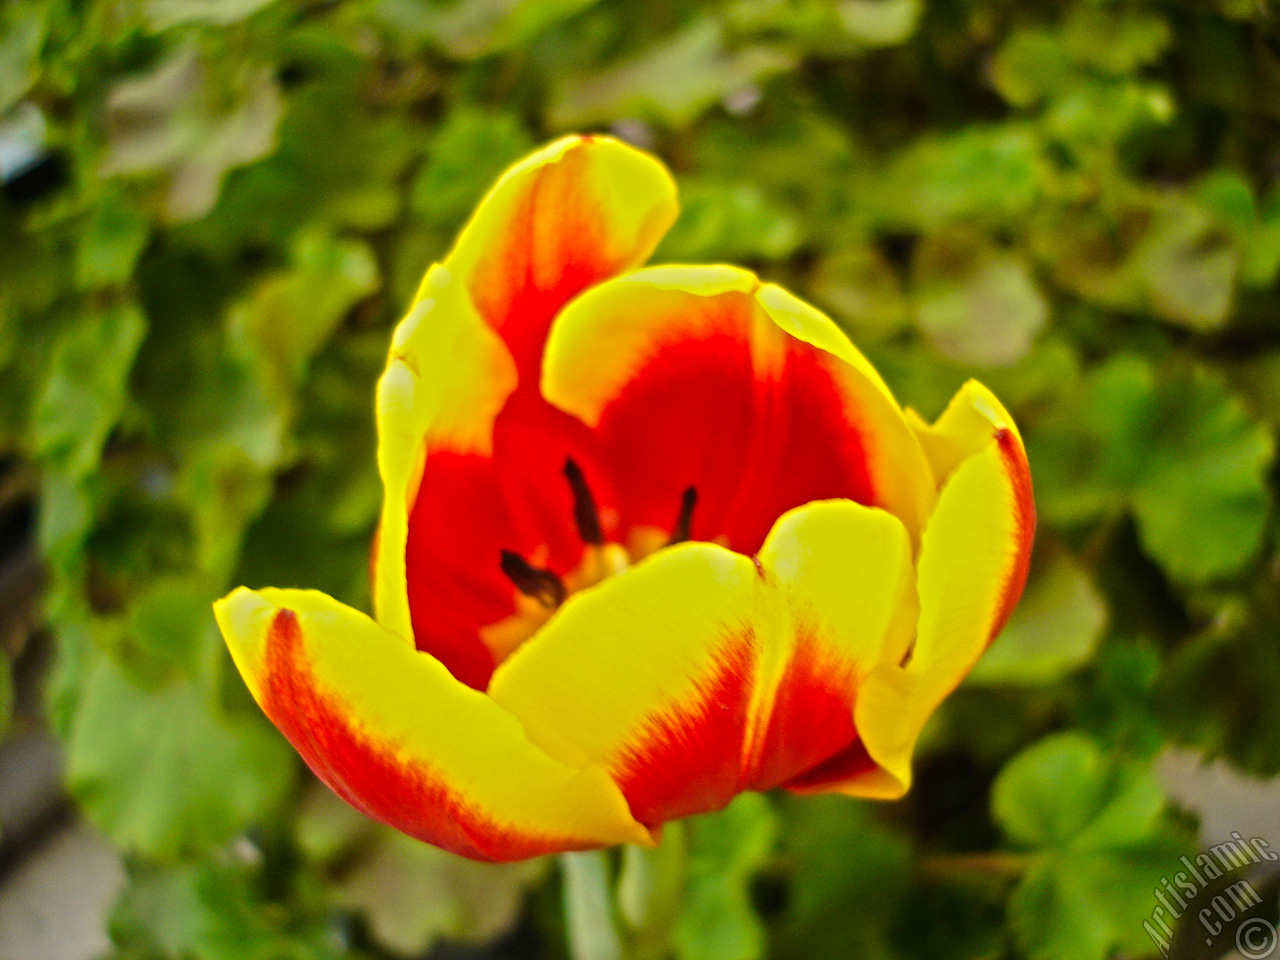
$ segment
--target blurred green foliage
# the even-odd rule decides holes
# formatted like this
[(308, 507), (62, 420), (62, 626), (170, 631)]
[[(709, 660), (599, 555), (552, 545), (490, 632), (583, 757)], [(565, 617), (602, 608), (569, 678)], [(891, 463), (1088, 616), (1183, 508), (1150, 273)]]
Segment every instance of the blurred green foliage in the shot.
[[(46, 692), (50, 722), (67, 743), (67, 784), (87, 815), (128, 857), (130, 881), (111, 923), (119, 957), (220, 959), (420, 956), (437, 938), (487, 939), (512, 923), (526, 887), (549, 890), (543, 869), (476, 867), (388, 835), (320, 795), (234, 675), (207, 605), (234, 584), (317, 587), (367, 610), (366, 555), (380, 495), (373, 459), (372, 392), (397, 312), (496, 174), (533, 145), (571, 129), (607, 129), (660, 153), (680, 179), (684, 212), (656, 258), (744, 262), (825, 307), (869, 354), (904, 401), (932, 417), (967, 376), (979, 376), (1010, 404), (1027, 436), (1042, 520), (1027, 599), (984, 663), (929, 728), (915, 791), (899, 805), (749, 797), (690, 826), (691, 868), (676, 943), (680, 960), (990, 957), (1084, 960), (1155, 953), (1140, 924), (1190, 835), (1151, 775), (1161, 745), (1184, 744), (1260, 775), (1280, 774), (1280, 633), (1272, 462), (1280, 411), (1280, 28), (1267, 4), (1241, 0), (733, 0), (703, 5), (658, 0), (9, 0), (0, 11), (0, 142), (52, 158), (25, 174), (9, 160), (0, 212), (0, 454), (9, 473), (37, 477), (38, 541), (49, 573), (46, 614), (58, 651)], [(549, 953), (560, 951), (550, 897), (534, 896)], [(0, 663), (0, 724), (8, 713), (9, 671)]]

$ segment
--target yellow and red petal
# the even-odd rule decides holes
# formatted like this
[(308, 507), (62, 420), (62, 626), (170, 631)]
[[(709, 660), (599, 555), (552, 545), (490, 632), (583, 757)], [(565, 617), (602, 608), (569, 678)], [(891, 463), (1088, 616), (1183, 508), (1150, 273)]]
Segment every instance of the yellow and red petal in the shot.
[(707, 543), (689, 542), (655, 553), (624, 574), (569, 599), (540, 633), (496, 669), (489, 695), (520, 718), (533, 741), (568, 765), (601, 763), (619, 783), (637, 820), (647, 825), (724, 806), (738, 791), (776, 787), (846, 747), (855, 735), (851, 711), (862, 677), (886, 656), (900, 656), (908, 644), (915, 613), (910, 542), (901, 522), (883, 511), (842, 500), (811, 503), (782, 517), (756, 559)]
[(456, 681), (436, 659), (418, 652), (362, 614), (314, 591), (276, 590), (250, 591), (242, 587), (214, 605), (217, 619), (237, 665), (256, 700), (321, 780), (359, 810), (408, 834), (464, 856), (493, 861), (515, 860), (550, 852), (649, 840), (648, 832), (633, 820), (617, 787), (598, 766), (571, 767), (553, 759), (530, 742), (517, 720), (488, 698)]
[(429, 448), (482, 458), (491, 456), (494, 422), (518, 383), (514, 364), (503, 343), (479, 315), (461, 283), (439, 265), (429, 270), (418, 301), (395, 332), (388, 363), (377, 388), (378, 466), (385, 491), (373, 559), (374, 606), (379, 623), (409, 640), (414, 636), (406, 587), (405, 554), (410, 515), (417, 499)]
[[(522, 386), (520, 408), (505, 419), (573, 446), (579, 432), (537, 399), (537, 372), (546, 331), (556, 312), (581, 289), (644, 261), (676, 215), (675, 190), (669, 174), (655, 158), (607, 137), (566, 137), (510, 168), (484, 199), (444, 262), (430, 269), (409, 312), (396, 330), (388, 363), (378, 390), (379, 463), (385, 494), (374, 564), (375, 607), (380, 623), (408, 638), (427, 621), (440, 622), (433, 637), (420, 638), (419, 647), (434, 650), (478, 684), (485, 671), (486, 650), (473, 639), (477, 618), (514, 601), (496, 578), (497, 550), (486, 536), (486, 511), (518, 514), (526, 503), (545, 514), (546, 500), (535, 495), (510, 503), (471, 505), (479, 496), (433, 505), (442, 516), (413, 525), (422, 497), (459, 489), (475, 474), (486, 474), (477, 483), (539, 488), (537, 464), (532, 479), (478, 463), (493, 456), (499, 417)], [(432, 597), (451, 594), (452, 579), (472, 580), (473, 571), (447, 571), (450, 554), (469, 549), (485, 552), (477, 609), (444, 612)], [(412, 610), (407, 589), (406, 552), (425, 561), (427, 597), (421, 610)], [(468, 510), (481, 531), (475, 543), (464, 543)], [(443, 453), (467, 459), (464, 464), (427, 464)], [(521, 550), (531, 538), (541, 544), (541, 531), (500, 547)], [(425, 531), (410, 544), (412, 526)], [(547, 548), (555, 552), (554, 529)]]
[(828, 769), (825, 778), (809, 778), (803, 785), (810, 789), (833, 789), (857, 795), (888, 797), (898, 796), (909, 787), (911, 753), (926, 720), (969, 671), (1006, 622), (1024, 587), (1034, 538), (1035, 514), (1029, 471), (1021, 440), (1008, 414), (988, 390), (970, 382), (926, 436), (925, 445), (943, 483), (936, 508), (924, 533), (917, 574), (920, 614), (915, 644), (905, 665), (887, 662), (869, 674), (854, 711), (863, 750), (876, 766), (869, 768), (852, 756), (844, 769)]
[(665, 167), (652, 156), (605, 136), (570, 136), (554, 142), (511, 168), (485, 197), (445, 261), (445, 267), (463, 280), (478, 310), (506, 342), (523, 376), (536, 380), (548, 327), (562, 306), (587, 287), (639, 265), (647, 259), (677, 215), (675, 185)]
[(930, 468), (914, 434), (878, 376), (828, 318), (747, 271), (727, 266), (646, 268), (599, 285), (572, 302), (553, 324), (544, 361), (542, 388), (545, 398), (592, 426), (601, 440), (603, 461), (616, 480), (623, 525), (630, 528), (671, 530), (683, 490), (692, 485), (699, 495), (691, 526), (693, 539), (721, 542), (745, 554), (758, 551), (774, 521), (789, 509), (814, 500), (844, 498), (884, 508), (901, 518), (915, 539), (931, 509), (936, 492)]

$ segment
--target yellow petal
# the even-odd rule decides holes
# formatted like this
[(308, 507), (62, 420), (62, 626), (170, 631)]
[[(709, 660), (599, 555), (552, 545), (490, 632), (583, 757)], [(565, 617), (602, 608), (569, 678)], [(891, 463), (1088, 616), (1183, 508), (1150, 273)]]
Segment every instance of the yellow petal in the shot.
[(487, 194), (443, 263), (430, 268), (408, 313), (396, 329), (387, 368), (377, 389), (378, 459), (385, 493), (374, 563), (374, 601), (379, 622), (408, 639), (413, 633), (405, 585), (405, 552), (410, 516), (428, 450), (489, 454), (495, 418), (519, 383), (536, 390), (538, 364), (548, 325), (562, 306), (582, 289), (644, 261), (676, 216), (675, 187), (664, 167), (655, 158), (608, 137), (564, 137), (510, 168)]
[[(538, 348), (554, 313), (583, 288), (644, 263), (676, 216), (675, 185), (666, 169), (652, 156), (606, 136), (573, 137), (557, 140), (510, 169), (484, 199), (445, 262), (456, 275), (464, 277), (472, 297), (487, 321), (505, 337), (519, 360), (526, 337), (512, 330), (513, 325), (531, 326), (530, 312), (539, 313)], [(546, 312), (544, 298), (555, 300)]]
[(937, 496), (931, 470), (912, 430), (877, 373), (829, 318), (773, 284), (763, 284), (748, 271), (728, 266), (663, 266), (646, 268), (599, 285), (575, 300), (556, 320), (547, 343), (542, 380), (543, 396), (597, 429), (614, 452), (613, 472), (623, 486), (639, 473), (641, 459), (649, 464), (630, 492), (622, 489), (624, 516), (633, 527), (661, 525), (686, 484), (696, 486), (700, 497), (694, 535), (698, 540), (724, 537), (735, 550), (755, 551), (773, 520), (784, 511), (811, 500), (844, 497), (882, 507), (899, 517), (916, 540)]
[(476, 859), (513, 860), (559, 850), (649, 841), (648, 833), (631, 818), (619, 790), (598, 766), (570, 767), (553, 759), (530, 742), (518, 721), (490, 699), (455, 680), (436, 659), (415, 650), (365, 616), (318, 592), (271, 589), (255, 592), (240, 588), (214, 605), (217, 619), (237, 666), (258, 703), (323, 781), (361, 811), (424, 841)]
[(920, 618), (916, 642), (906, 666), (884, 663), (868, 676), (854, 714), (865, 748), (880, 769), (827, 787), (858, 795), (889, 797), (900, 795), (911, 783), (911, 753), (925, 722), (945, 697), (959, 684), (1003, 625), (1023, 591), (1036, 523), (1030, 476), (1020, 437), (1006, 411), (984, 387), (970, 382), (926, 436), (926, 448), (945, 483), (925, 532), (918, 567)]
[(521, 719), (533, 740), (566, 764), (602, 763), (619, 782), (637, 819), (648, 824), (720, 807), (740, 790), (772, 788), (843, 747), (854, 735), (850, 705), (863, 675), (884, 656), (902, 656), (915, 618), (910, 545), (900, 521), (885, 512), (846, 501), (824, 501), (802, 507), (781, 518), (757, 560), (708, 543), (690, 542), (659, 551), (624, 573), (570, 598), (538, 635), (515, 652), (494, 674), (489, 694)]
[(976, 380), (969, 380), (954, 396), (943, 413), (933, 425), (927, 424), (912, 410), (907, 411), (908, 419), (931, 464), (938, 486), (942, 485), (957, 465), (992, 439), (995, 431), (1007, 428), (1021, 445), (1021, 437), (1011, 417), (991, 391)]

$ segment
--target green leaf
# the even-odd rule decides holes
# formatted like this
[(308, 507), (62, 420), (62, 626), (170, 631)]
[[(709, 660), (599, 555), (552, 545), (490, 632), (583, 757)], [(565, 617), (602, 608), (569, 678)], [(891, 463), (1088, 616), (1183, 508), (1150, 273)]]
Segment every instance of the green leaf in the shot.
[(210, 654), (221, 655), (221, 640), (208, 612), (217, 595), (207, 584), (188, 578), (172, 577), (148, 583), (129, 608), (124, 630), (130, 650), (140, 662), (132, 665), (144, 676), (166, 679), (178, 675), (195, 678), (210, 663)]
[(216, 862), (160, 869), (148, 867), (138, 871), (112, 915), (110, 925), (113, 940), (133, 956), (167, 956), (207, 960), (335, 960), (351, 957), (336, 930), (294, 906), (270, 900), (264, 871), (252, 864)]
[(1091, 672), (1091, 682), (1074, 711), (1076, 725), (1104, 743), (1126, 751), (1133, 756), (1147, 759), (1154, 758), (1161, 750), (1166, 738), (1157, 715), (1158, 700), (1157, 683), (1161, 667), (1161, 657), (1148, 641), (1122, 641), (1114, 639), (1101, 647)]
[(1193, 201), (1237, 237), (1246, 237), (1254, 226), (1258, 213), (1253, 190), (1247, 178), (1238, 171), (1230, 169), (1219, 169), (1210, 172), (1199, 179), (1194, 188)]
[(7, 113), (30, 89), (40, 76), (42, 66), (40, 52), (46, 37), (46, 4), (19, 1), (7, 5), (0, 19), (0, 115)]
[(1021, 27), (1014, 30), (996, 54), (991, 71), (991, 79), (997, 91), (1014, 107), (1028, 107), (1040, 102), (1065, 86), (1071, 72), (1071, 68), (1060, 37), (1055, 32), (1036, 27)]
[(1138, 272), (1145, 284), (1151, 304), (1158, 314), (1172, 321), (1200, 331), (1215, 329), (1225, 323), (1233, 307), (1235, 288), (1240, 267), (1240, 254), (1231, 237), (1204, 212), (1195, 207), (1170, 202), (1163, 205), (1134, 255)]
[(484, 194), (503, 171), (527, 152), (533, 145), (515, 114), (464, 104), (454, 107), (447, 115), (432, 141), (428, 159), (415, 180), (411, 200), (413, 209), (423, 214), (431, 224), (452, 233), (461, 227)]
[(338, 38), (329, 37), (300, 49), (298, 66), (311, 76), (310, 82), (289, 90), (288, 107), (278, 129), (278, 146), (270, 156), (228, 177), (218, 205), (202, 220), (183, 227), (182, 237), (220, 257), (233, 257), (247, 246), (262, 245), (285, 258), (300, 231), (318, 228), (370, 231), (392, 226), (402, 209), (403, 177), (410, 162), (422, 153), (429, 139), (421, 125), (415, 124), (408, 110), (371, 111), (365, 89), (371, 82), (368, 57)]
[(467, 860), (385, 828), (380, 828), (371, 849), (367, 849), (336, 891), (337, 901), (364, 914), (378, 943), (403, 956), (424, 956), (439, 939), (478, 944), (493, 940), (509, 930), (517, 918), (527, 887), (546, 873), (547, 861), (540, 859), (512, 864), (485, 864)]
[(638, 115), (680, 128), (688, 125), (712, 104), (773, 74), (785, 71), (795, 63), (795, 55), (785, 49), (765, 44), (748, 44), (731, 49), (720, 25), (710, 18), (699, 18), (664, 43), (646, 49), (626, 61), (596, 72), (569, 75), (557, 85), (550, 107), (552, 122), (562, 128), (609, 121), (619, 116)]
[(922, 0), (840, 0), (837, 6), (837, 15), (840, 23), (849, 34), (862, 43), (874, 47), (898, 45), (906, 41), (914, 34), (924, 6)]
[(1169, 123), (1176, 112), (1176, 103), (1170, 91), (1162, 85), (1131, 80), (1119, 81), (1085, 72), (1076, 82), (1065, 87), (1049, 104), (1043, 119), (1046, 130), (1050, 135), (1084, 157), (1106, 156), (1128, 139)]
[(923, 242), (914, 261), (913, 300), (918, 324), (933, 347), (946, 357), (959, 363), (987, 366), (1008, 366), (1025, 357), (1048, 315), (1048, 306), (1025, 261), (1017, 253), (991, 248), (968, 237), (937, 236)]
[(1144, 840), (1152, 833), (1163, 805), (1163, 794), (1149, 769), (1121, 764), (1103, 755), (1093, 741), (1079, 733), (1069, 732), (1048, 737), (1023, 751), (1006, 765), (992, 788), (993, 815), (1013, 840), (1034, 847), (1077, 847), (1098, 849)]
[(361, 241), (336, 239), (321, 232), (306, 232), (297, 237), (291, 269), (270, 276), (258, 284), (247, 301), (233, 308), (228, 321), (234, 332), (251, 340), (287, 382), (301, 379), (312, 356), (325, 344), (340, 321), (355, 304), (378, 288), (379, 280), (376, 262), (369, 247)]
[(775, 260), (784, 258), (794, 252), (801, 238), (800, 226), (793, 215), (768, 197), (754, 184), (696, 180), (681, 185), (681, 216), (663, 240), (654, 259), (679, 262)]
[(1142, 477), (1133, 492), (1133, 505), (1144, 546), (1174, 577), (1199, 582), (1237, 570), (1259, 549), (1270, 504), (1265, 478), (1275, 445), (1268, 431), (1250, 418), (1239, 401), (1215, 374), (1199, 369), (1186, 376), (1166, 379), (1159, 387), (1156, 400), (1159, 429), (1158, 442), (1145, 461)]
[(903, 907), (908, 905), (911, 855), (908, 838), (875, 819), (871, 805), (844, 797), (828, 795), (796, 798), (787, 803), (783, 834), (785, 862), (791, 867), (791, 884), (786, 909), (774, 932), (769, 956), (802, 957), (811, 960), (843, 960), (848, 957), (870, 958), (893, 955), (888, 943), (889, 934)]
[(550, 26), (595, 4), (598, 0), (461, 0), (451, 3), (434, 0), (424, 3), (411, 0), (381, 0), (377, 8), (378, 15), (399, 31), (434, 42), (456, 57), (466, 59), (476, 58), (528, 43)]
[(214, 64), (192, 44), (177, 49), (148, 74), (119, 83), (108, 98), (106, 118), (108, 145), (101, 172), (107, 176), (153, 174), (161, 178), (160, 214), (171, 223), (195, 220), (207, 214), (216, 204), (227, 171), (268, 155), (276, 146), (276, 130), (284, 110), (278, 85), (270, 68), (235, 60), (228, 64)]
[(1038, 502), (1047, 518), (1065, 524), (1133, 509), (1144, 549), (1178, 580), (1204, 582), (1238, 571), (1256, 552), (1262, 539), (1270, 503), (1265, 475), (1273, 453), (1273, 441), (1264, 427), (1249, 417), (1242, 404), (1217, 375), (1201, 367), (1168, 366), (1158, 380), (1151, 366), (1134, 357), (1118, 356), (1106, 363), (1028, 440)]
[(1068, 857), (1048, 856), (1039, 859), (1029, 868), (1010, 899), (1009, 910), (1015, 934), (1030, 960), (1102, 960), (1120, 950), (1139, 957), (1153, 953), (1153, 945), (1143, 926), (1158, 904), (1153, 891), (1160, 890), (1160, 880), (1179, 869), (1178, 857), (1190, 851), (1190, 846), (1163, 840), (1111, 854), (1087, 854)]
[(992, 789), (992, 811), (997, 820), (1012, 840), (1037, 849), (1009, 904), (1011, 922), (1025, 952), (1034, 960), (1102, 960), (1118, 948), (1146, 952), (1149, 948), (1142, 922), (1150, 916), (1161, 877), (1177, 867), (1179, 855), (1188, 851), (1188, 845), (1161, 822), (1165, 799), (1151, 769), (1127, 759), (1104, 755), (1092, 740), (1074, 731), (1048, 737), (1017, 755), (1003, 768)]
[(39, 495), (40, 509), (36, 538), (42, 554), (51, 567), (55, 589), (65, 580), (70, 580), (83, 563), (83, 545), (91, 530), (95, 518), (93, 500), (81, 480), (62, 469), (46, 469), (41, 478)]
[(767, 799), (760, 794), (742, 793), (724, 810), (689, 820), (686, 824), (689, 844), (688, 878), (683, 911), (677, 922), (674, 946), (678, 960), (756, 960), (765, 954), (765, 931), (750, 899), (750, 880), (770, 859), (777, 831), (777, 818)]
[(86, 477), (97, 465), (103, 444), (121, 416), (126, 399), (128, 374), (147, 327), (143, 313), (131, 301), (116, 301), (86, 313), (60, 334), (33, 416), (32, 432), (36, 453), (53, 463), (61, 464), (71, 478)]
[(1246, 609), (1224, 609), (1213, 624), (1179, 646), (1165, 664), (1160, 677), (1156, 701), (1166, 734), (1181, 743), (1193, 746), (1207, 756), (1226, 755), (1237, 767), (1263, 777), (1273, 777), (1280, 772), (1280, 699), (1275, 696), (1276, 684), (1280, 682), (1280, 646), (1274, 641), (1280, 628), (1280, 611), (1268, 585), (1260, 599)]
[(1023, 598), (1001, 633), (984, 654), (966, 680), (969, 684), (1042, 684), (1059, 680), (1089, 661), (1097, 647), (1107, 621), (1107, 608), (1104, 600), (1087, 571), (1064, 553), (1054, 553), (1049, 560), (1040, 562), (1034, 571)]
[(260, 515), (271, 499), (273, 484), (272, 472), (240, 450), (211, 444), (190, 461), (179, 479), (178, 492), (192, 512), (196, 566), (212, 582), (224, 582), (235, 566), (246, 529)]
[(202, 23), (217, 26), (226, 26), (243, 21), (275, 0), (146, 0), (145, 7), (146, 16), (153, 30), (160, 31), (179, 24)]
[(67, 764), (67, 784), (95, 824), (120, 848), (163, 859), (207, 851), (275, 809), (293, 780), (294, 765), (289, 747), (257, 717), (225, 715), (207, 691), (192, 682), (173, 683), (155, 690), (141, 686), (110, 659), (103, 656), (87, 677), (69, 737)]
[(1280, 193), (1273, 192), (1262, 205), (1257, 218), (1246, 238), (1242, 255), (1241, 274), (1241, 284), (1264, 287), (1273, 282), (1280, 267)]
[(377, 828), (376, 822), (356, 810), (319, 782), (313, 782), (309, 787), (295, 810), (292, 825), (298, 847), (309, 861), (325, 867), (353, 854), (360, 845), (366, 844)]
[(1093, 5), (1077, 5), (1072, 7), (1061, 32), (1063, 45), (1073, 59), (1088, 67), (1120, 75), (1132, 73), (1157, 61), (1163, 54), (1172, 39), (1172, 32), (1168, 22), (1158, 15)]
[(896, 157), (886, 174), (878, 202), (886, 205), (884, 216), (903, 225), (933, 231), (950, 224), (973, 221), (1003, 225), (1016, 223), (1030, 213), (1044, 187), (1046, 176), (1040, 140), (1028, 126), (1012, 125), (987, 127), (971, 126), (948, 136), (923, 136)]
[(809, 292), (818, 303), (827, 309), (857, 343), (884, 339), (904, 330), (909, 323), (910, 315), (900, 280), (881, 253), (873, 247), (852, 246), (835, 252), (819, 261), (809, 282)]
[(77, 285), (87, 289), (125, 284), (131, 276), (137, 261), (149, 237), (150, 225), (146, 217), (132, 205), (120, 192), (108, 190), (100, 199), (79, 236), (75, 264)]

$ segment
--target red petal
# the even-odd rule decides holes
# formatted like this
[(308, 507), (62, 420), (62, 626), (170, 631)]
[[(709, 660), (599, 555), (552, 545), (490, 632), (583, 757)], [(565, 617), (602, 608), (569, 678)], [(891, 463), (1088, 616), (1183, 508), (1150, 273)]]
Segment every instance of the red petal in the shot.
[(690, 535), (699, 540), (725, 539), (730, 548), (750, 555), (758, 550), (776, 519), (789, 509), (814, 500), (844, 498), (863, 503), (873, 502), (859, 432), (851, 426), (829, 367), (832, 360), (806, 344), (785, 337), (777, 376), (761, 379), (754, 371), (750, 345), (730, 303), (720, 331), (697, 339), (676, 339), (662, 345), (602, 412), (598, 428), (607, 462), (616, 481), (625, 525), (670, 528), (676, 516), (682, 491), (692, 485), (699, 492)]
[(647, 826), (723, 807), (741, 790), (741, 763), (744, 733), (750, 712), (757, 652), (752, 636), (748, 635), (725, 643), (717, 653), (713, 672), (698, 683), (698, 694), (658, 717), (630, 747), (613, 773), (636, 819)]
[(480, 630), (515, 614), (517, 591), (498, 565), (502, 550), (514, 551), (533, 563), (563, 576), (579, 564), (583, 549), (572, 515), (572, 496), (562, 471), (569, 456), (583, 467), (609, 533), (613, 531), (612, 491), (596, 462), (595, 441), (583, 424), (526, 391), (518, 391), (496, 419), (492, 455), (429, 451), (409, 524), (406, 558), (409, 603), (417, 647), (439, 658), (457, 678), (477, 689), (485, 689), (495, 665), (495, 657), (480, 637)]

